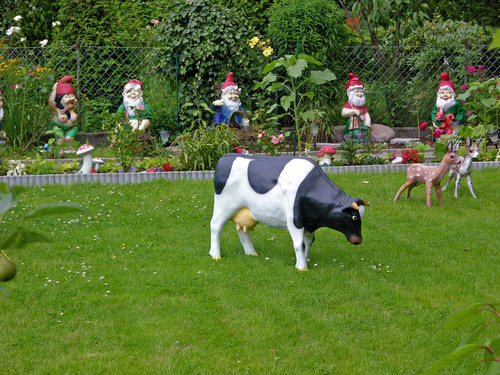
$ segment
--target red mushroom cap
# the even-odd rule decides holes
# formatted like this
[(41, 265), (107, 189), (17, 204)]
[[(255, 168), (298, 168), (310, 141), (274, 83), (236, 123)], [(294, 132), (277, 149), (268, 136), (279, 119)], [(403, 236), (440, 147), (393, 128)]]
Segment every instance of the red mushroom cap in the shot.
[(332, 146), (326, 145), (328, 146), (324, 146), (319, 150), (322, 152), (331, 154), (335, 154), (336, 152), (336, 151)]
[(319, 153), (318, 152), (316, 156), (321, 157), (325, 156), (324, 153), (320, 152)]
[(80, 155), (85, 154), (94, 150), (94, 147), (90, 145), (86, 144), (85, 144), (81, 146), (80, 147), (77, 152), (76, 155)]

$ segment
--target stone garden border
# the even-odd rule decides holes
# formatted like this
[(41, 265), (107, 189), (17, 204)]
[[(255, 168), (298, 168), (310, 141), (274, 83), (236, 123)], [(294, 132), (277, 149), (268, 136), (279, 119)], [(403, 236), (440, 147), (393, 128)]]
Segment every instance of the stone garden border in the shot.
[[(8, 176), (0, 176), (0, 183), (6, 183), (10, 186), (16, 185), (25, 186), (37, 186), (57, 184), (66, 185), (76, 183), (98, 183), (121, 184), (147, 182), (160, 179), (169, 180), (205, 180), (214, 178), (214, 171), (171, 171), (173, 172), (139, 173), (108, 173), (86, 174), (62, 174), (40, 175)], [(381, 172), (394, 172), (405, 171), (409, 164), (385, 164), (383, 165), (340, 166), (323, 167), (325, 172), (336, 174), (348, 172), (360, 173)], [(472, 162), (473, 169), (480, 169), (492, 167), (500, 167), (500, 161), (493, 162)], [(430, 165), (437, 165), (437, 163), (424, 163)]]

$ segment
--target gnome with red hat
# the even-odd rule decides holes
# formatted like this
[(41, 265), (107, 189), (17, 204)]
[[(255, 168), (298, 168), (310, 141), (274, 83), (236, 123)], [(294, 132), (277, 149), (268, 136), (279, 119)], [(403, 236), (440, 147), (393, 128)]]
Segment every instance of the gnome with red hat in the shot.
[(150, 106), (144, 102), (143, 93), (143, 86), (142, 82), (136, 79), (133, 79), (124, 86), (123, 94), (123, 102), (118, 109), (118, 112), (124, 112), (128, 122), (132, 127), (134, 131), (140, 130), (145, 132), (149, 132), (151, 126), (152, 110)]
[(371, 126), (371, 119), (368, 110), (365, 106), (365, 89), (356, 75), (352, 73), (348, 73), (350, 78), (346, 85), (348, 100), (344, 105), (341, 113), (343, 117), (346, 117), (346, 126), (344, 132), (344, 138), (349, 140), (354, 139), (364, 142), (365, 140), (364, 132)]
[(72, 142), (77, 133), (77, 121), (78, 117), (75, 111), (77, 102), (74, 89), (71, 83), (72, 80), (72, 76), (65, 76), (55, 83), (48, 100), (49, 107), (54, 111), (50, 124), (51, 124), (56, 137), (59, 141), (59, 143), (65, 142), (70, 143)]
[(235, 119), (235, 128), (245, 128), (249, 126), (249, 121), (245, 113), (240, 98), (241, 88), (238, 87), (234, 81), (234, 75), (230, 72), (221, 88), (221, 99), (213, 102), (213, 106), (222, 112), (222, 119), (225, 124), (228, 124), (231, 117)]
[(441, 134), (453, 134), (453, 127), (460, 126), (464, 118), (464, 113), (463, 108), (460, 102), (455, 100), (456, 95), (454, 85), (450, 78), (448, 73), (445, 72), (441, 74), (441, 82), (438, 87), (436, 103), (431, 114), (434, 127), (438, 129)]

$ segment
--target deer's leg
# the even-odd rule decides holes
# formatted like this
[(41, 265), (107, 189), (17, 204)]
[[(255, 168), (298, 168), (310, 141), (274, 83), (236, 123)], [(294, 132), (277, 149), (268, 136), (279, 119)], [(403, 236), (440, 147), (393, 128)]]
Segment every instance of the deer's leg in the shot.
[(394, 199), (394, 202), (396, 202), (399, 198), (401, 194), (404, 190), (410, 186), (412, 186), (413, 188), (414, 182), (410, 181), (408, 181), (404, 184), (403, 184), (397, 193)]
[(444, 187), (443, 185), (442, 191), (445, 191), (449, 183), (454, 175), (452, 171), (451, 170), (446, 181), (445, 182)]
[(477, 197), (474, 192), (473, 189), (472, 179), (470, 174), (466, 176), (467, 183), (470, 191), (473, 197), (477, 199)]
[[(441, 187), (439, 183), (435, 185), (434, 186), (435, 190), (438, 201), (441, 206), (443, 205), (442, 196)], [(429, 201), (430, 203), (430, 200)]]
[(406, 197), (407, 201), (410, 197), (411, 191), (416, 185), (411, 185), (409, 186), (408, 187)]
[[(431, 207), (431, 198), (433, 187), (434, 186), (432, 182), (431, 181), (427, 181), (429, 182), (426, 182), (426, 193), (427, 201), (426, 203), (429, 208)], [(436, 193), (437, 195), (437, 190)]]
[(455, 183), (455, 187), (454, 194), (455, 198), (458, 198), (458, 190), (460, 189), (461, 185), (461, 178), (462, 176), (458, 173), (457, 172)]

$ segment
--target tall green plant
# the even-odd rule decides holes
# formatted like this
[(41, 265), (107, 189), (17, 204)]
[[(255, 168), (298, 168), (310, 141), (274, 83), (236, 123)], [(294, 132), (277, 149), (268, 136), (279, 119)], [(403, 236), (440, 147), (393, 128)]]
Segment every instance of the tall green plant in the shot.
[(275, 104), (268, 110), (268, 114), (272, 112), (279, 106), (284, 110), (285, 114), (291, 116), (295, 123), (295, 131), (299, 140), (298, 145), (299, 154), (303, 153), (300, 140), (304, 126), (308, 122), (312, 122), (318, 111), (309, 109), (304, 111), (302, 105), (304, 100), (314, 100), (315, 96), (315, 92), (311, 90), (304, 93), (304, 89), (310, 84), (314, 86), (321, 85), (336, 79), (335, 74), (328, 69), (321, 71), (313, 70), (309, 68), (309, 63), (318, 66), (324, 65), (321, 62), (305, 54), (301, 54), (297, 57), (291, 55), (287, 55), (266, 65), (263, 72), (264, 78), (253, 88), (256, 90), (261, 88), (271, 92), (276, 92), (279, 90), (282, 94), (279, 104)]
[(228, 72), (233, 71), (240, 87), (245, 91), (244, 83), (258, 76), (261, 66), (255, 63), (250, 52), (250, 47), (246, 41), (252, 38), (254, 34), (246, 19), (236, 11), (211, 2), (207, 0), (177, 1), (168, 19), (160, 23), (155, 37), (162, 48), (157, 57), (157, 64), (163, 74), (173, 79), (176, 75), (176, 61), (178, 65), (179, 88), (181, 107), (180, 119), (183, 127), (189, 126), (193, 119), (193, 112), (191, 108), (182, 107), (182, 103), (193, 103), (212, 101), (216, 99), (213, 88), (218, 83), (223, 82)]

